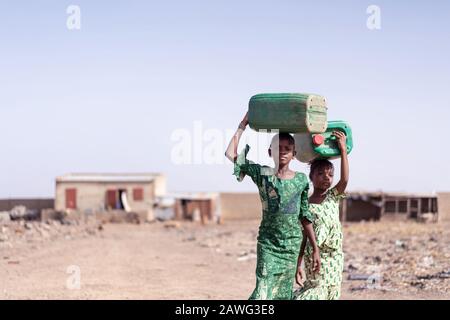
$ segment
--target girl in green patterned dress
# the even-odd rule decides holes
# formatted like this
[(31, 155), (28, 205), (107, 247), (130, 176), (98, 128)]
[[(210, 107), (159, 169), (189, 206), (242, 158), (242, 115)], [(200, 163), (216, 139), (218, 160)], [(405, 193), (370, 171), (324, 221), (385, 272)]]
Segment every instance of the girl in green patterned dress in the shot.
[(275, 136), (268, 151), (275, 163), (275, 168), (264, 166), (254, 163), (246, 158), (250, 147), (246, 145), (244, 151), (238, 155), (237, 148), (240, 138), (248, 123), (248, 119), (246, 115), (232, 139), (225, 154), (234, 164), (234, 174), (240, 182), (247, 174), (257, 186), (262, 204), (262, 218), (257, 239), (256, 286), (249, 299), (283, 299), (288, 300), (292, 299), (293, 287), (296, 272), (301, 240), (301, 232), (300, 221), (303, 226), (306, 235), (312, 244), (313, 249), (311, 255), (313, 268), (317, 273), (320, 268), (320, 257), (311, 223), (313, 219), (308, 209), (308, 195), (309, 183), (305, 174), (289, 170), (289, 164), (295, 155), (295, 145), (293, 137), (287, 133), (281, 133)]
[[(337, 131), (333, 133), (336, 136), (339, 148), (341, 152), (341, 177), (336, 186), (330, 189), (333, 178), (334, 169), (332, 163), (327, 160), (316, 160), (312, 162), (310, 172), (310, 178), (314, 187), (313, 193), (309, 199), (309, 205), (310, 211), (314, 216), (314, 221), (313, 226), (317, 239), (317, 244), (320, 250), (321, 265), (321, 269), (319, 273), (314, 273), (309, 258), (312, 254), (310, 245), (306, 246), (306, 237), (302, 242), (297, 275), (297, 282), (302, 288), (294, 293), (294, 298), (298, 300), (332, 300), (339, 299), (343, 268), (344, 257), (342, 247), (343, 236), (339, 219), (339, 201), (344, 197), (344, 193), (349, 179), (349, 170), (346, 146), (346, 137), (344, 133)], [(303, 256), (305, 257), (306, 282), (304, 272), (301, 265)]]

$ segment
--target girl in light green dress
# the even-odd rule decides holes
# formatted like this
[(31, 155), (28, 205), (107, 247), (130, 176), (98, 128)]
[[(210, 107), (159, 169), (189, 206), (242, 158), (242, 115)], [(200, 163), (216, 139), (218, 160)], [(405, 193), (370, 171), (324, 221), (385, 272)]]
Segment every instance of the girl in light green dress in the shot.
[(289, 162), (295, 157), (295, 141), (289, 133), (280, 133), (273, 138), (268, 154), (274, 159), (275, 168), (260, 165), (247, 159), (247, 154), (250, 148), (247, 144), (241, 154), (237, 155), (237, 146), (242, 133), (248, 123), (247, 116), (245, 116), (231, 142), (225, 155), (234, 162), (234, 174), (238, 181), (242, 181), (247, 174), (257, 186), (262, 206), (262, 218), (257, 239), (256, 286), (249, 299), (261, 299), (266, 300), (279, 299), (288, 300), (292, 299), (293, 288), (302, 237), (300, 222), (302, 224), (306, 235), (312, 244), (311, 260), (312, 258), (312, 269), (318, 272), (320, 268), (320, 259), (312, 226), (312, 217), (308, 209), (308, 193), (309, 183), (305, 174), (289, 170)]
[[(341, 151), (341, 178), (335, 187), (330, 189), (333, 178), (333, 164), (327, 160), (316, 160), (311, 164), (310, 177), (314, 187), (314, 191), (312, 195), (309, 199), (309, 207), (314, 219), (313, 227), (315, 232), (318, 246), (320, 250), (321, 265), (321, 269), (319, 273), (314, 273), (309, 258), (311, 255), (311, 246), (306, 244), (306, 238), (303, 239), (301, 247), (297, 276), (297, 282), (302, 288), (294, 292), (294, 299), (301, 300), (334, 300), (339, 299), (342, 277), (344, 258), (342, 247), (343, 236), (339, 216), (339, 203), (340, 199), (344, 198), (344, 192), (347, 185), (349, 173), (348, 162), (346, 148), (346, 138), (344, 133), (338, 131), (333, 134), (337, 137), (338, 144)], [(304, 256), (305, 260), (306, 282), (305, 279), (305, 273), (302, 268), (301, 263)]]

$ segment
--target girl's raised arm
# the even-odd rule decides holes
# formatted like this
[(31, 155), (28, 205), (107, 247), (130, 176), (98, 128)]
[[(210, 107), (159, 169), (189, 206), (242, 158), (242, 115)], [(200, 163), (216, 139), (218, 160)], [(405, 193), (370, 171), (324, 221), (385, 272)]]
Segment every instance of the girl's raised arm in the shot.
[(247, 112), (244, 117), (242, 121), (240, 123), (238, 128), (236, 132), (233, 136), (231, 140), (225, 153), (225, 155), (230, 161), (235, 162), (235, 161), (237, 157), (237, 150), (239, 142), (243, 132), (248, 124), (248, 112)]
[(341, 177), (339, 181), (336, 185), (335, 187), (339, 194), (343, 194), (344, 193), (348, 183), (349, 177), (349, 168), (347, 152), (346, 145), (346, 136), (343, 132), (339, 131), (336, 131), (333, 133), (337, 138), (338, 145), (341, 153)]

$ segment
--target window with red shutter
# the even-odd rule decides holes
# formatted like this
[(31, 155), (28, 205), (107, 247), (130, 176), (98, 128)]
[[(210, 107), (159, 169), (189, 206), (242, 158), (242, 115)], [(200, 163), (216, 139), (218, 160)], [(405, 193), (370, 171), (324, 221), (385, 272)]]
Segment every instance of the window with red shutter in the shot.
[(143, 201), (144, 195), (143, 189), (141, 188), (134, 188), (133, 191), (133, 200), (136, 201)]
[(70, 188), (72, 189), (67, 189), (65, 190), (66, 204), (66, 209), (75, 209), (77, 208), (77, 204), (76, 200), (77, 196), (77, 190), (74, 188)]

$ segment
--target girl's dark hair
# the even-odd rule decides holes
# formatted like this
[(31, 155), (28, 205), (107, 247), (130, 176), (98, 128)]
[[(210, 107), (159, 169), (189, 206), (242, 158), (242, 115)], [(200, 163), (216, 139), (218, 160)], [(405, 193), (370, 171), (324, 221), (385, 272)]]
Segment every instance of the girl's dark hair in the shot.
[(271, 144), (274, 142), (277, 137), (279, 141), (283, 140), (287, 140), (289, 145), (294, 145), (295, 147), (295, 140), (293, 136), (289, 133), (285, 132), (281, 132), (273, 136)]
[(295, 141), (294, 137), (290, 134), (285, 132), (281, 132), (280, 134), (279, 132), (279, 139), (282, 140), (287, 140), (290, 146), (291, 145), (295, 145)]
[(329, 160), (325, 159), (316, 159), (311, 162), (310, 163), (310, 171), (309, 176), (312, 181), (312, 176), (315, 171), (320, 169), (325, 168), (334, 169), (334, 167), (332, 163)]
[[(269, 152), (271, 152), (273, 143), (275, 142), (279, 142), (278, 143), (282, 140), (283, 140), (287, 141), (289, 146), (293, 146), (293, 151), (294, 157), (296, 154), (295, 145), (295, 141), (294, 137), (290, 134), (285, 132), (281, 132), (273, 136), (273, 137), (269, 147)], [(271, 153), (270, 156), (272, 156)]]

